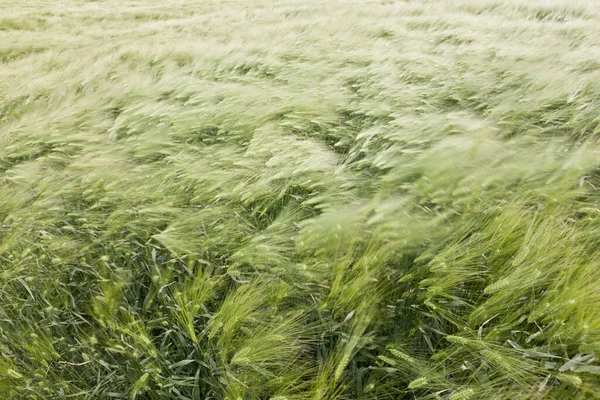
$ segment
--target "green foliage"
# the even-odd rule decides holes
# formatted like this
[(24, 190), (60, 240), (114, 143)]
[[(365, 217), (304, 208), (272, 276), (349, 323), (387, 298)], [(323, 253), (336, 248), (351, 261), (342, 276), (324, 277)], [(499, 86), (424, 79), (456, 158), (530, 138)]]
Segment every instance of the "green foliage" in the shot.
[(19, 2), (11, 0), (0, 3), (0, 399), (269, 399), (273, 400), (384, 399), (561, 399), (600, 398), (600, 247), (600, 93), (599, 12), (594, 1), (448, 0), (348, 2), (279, 0), (232, 3), (194, 0), (158, 2), (111, 1)]

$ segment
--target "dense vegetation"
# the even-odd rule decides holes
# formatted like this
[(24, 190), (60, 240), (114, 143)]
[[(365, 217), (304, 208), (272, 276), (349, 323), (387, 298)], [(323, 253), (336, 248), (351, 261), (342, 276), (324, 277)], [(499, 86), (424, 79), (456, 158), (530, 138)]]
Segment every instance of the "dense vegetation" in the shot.
[(571, 399), (600, 397), (600, 257), (600, 9), (596, 1), (456, 0), (382, 1), (294, 0), (44, 1), (3, 0), (0, 4), (0, 393), (2, 399), (448, 399)]

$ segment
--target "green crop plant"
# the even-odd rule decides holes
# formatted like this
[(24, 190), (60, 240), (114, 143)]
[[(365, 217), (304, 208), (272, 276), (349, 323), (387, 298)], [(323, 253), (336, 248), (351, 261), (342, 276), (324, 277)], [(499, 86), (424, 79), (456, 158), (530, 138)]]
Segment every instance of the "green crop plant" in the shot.
[(363, 400), (600, 399), (600, 150), (600, 8), (595, 0), (373, 0), (275, 1), (131, 0), (0, 1), (0, 399)]

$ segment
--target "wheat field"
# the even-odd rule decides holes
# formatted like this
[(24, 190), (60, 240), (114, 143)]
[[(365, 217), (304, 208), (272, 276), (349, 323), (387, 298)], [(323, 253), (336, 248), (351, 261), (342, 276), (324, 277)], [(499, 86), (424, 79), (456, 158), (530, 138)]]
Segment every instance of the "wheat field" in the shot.
[(421, 0), (417, 1), (299, 0), (120, 0), (2, 0), (0, 8), (0, 399), (188, 399), (201, 400), (582, 399), (600, 398), (600, 258), (600, 4), (595, 0)]

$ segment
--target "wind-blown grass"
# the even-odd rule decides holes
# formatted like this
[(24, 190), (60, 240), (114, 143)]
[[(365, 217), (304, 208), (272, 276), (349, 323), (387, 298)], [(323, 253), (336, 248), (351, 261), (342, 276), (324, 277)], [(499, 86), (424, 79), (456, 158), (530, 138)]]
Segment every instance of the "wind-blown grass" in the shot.
[(594, 1), (293, 1), (289, 0), (240, 2), (176, 0), (166, 2), (100, 1), (8, 1), (0, 7), (0, 398), (28, 399), (107, 398), (150, 399), (555, 399), (600, 398), (600, 253), (600, 12)]

